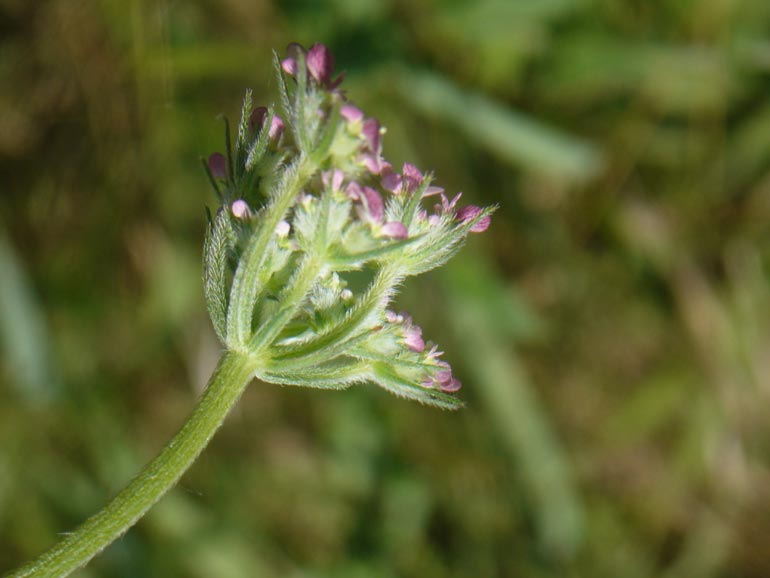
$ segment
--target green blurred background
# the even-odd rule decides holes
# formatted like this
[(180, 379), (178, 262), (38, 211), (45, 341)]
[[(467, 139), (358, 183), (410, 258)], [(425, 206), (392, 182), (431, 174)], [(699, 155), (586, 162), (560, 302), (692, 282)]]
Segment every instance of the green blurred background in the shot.
[(335, 393), (254, 384), (183, 482), (128, 534), (78, 575), (85, 577), (628, 577), (767, 577), (770, 569), (770, 3), (764, 0), (338, 0), (332, 1), (0, 0), (0, 571), (36, 555), (97, 509), (157, 452), (188, 415), (220, 352), (205, 313), (199, 276), (205, 205), (215, 203), (198, 158), (222, 147), (220, 111), (235, 117), (245, 87), (253, 87), (258, 103), (276, 97), (270, 54), (290, 41), (327, 43), (335, 52), (350, 98), (386, 125), (385, 156), (436, 171), (438, 183), (476, 203), (500, 203), (492, 225), (445, 268), (409, 282), (398, 301), (446, 351), (463, 382), (467, 410), (450, 414), (406, 402), (368, 385)]

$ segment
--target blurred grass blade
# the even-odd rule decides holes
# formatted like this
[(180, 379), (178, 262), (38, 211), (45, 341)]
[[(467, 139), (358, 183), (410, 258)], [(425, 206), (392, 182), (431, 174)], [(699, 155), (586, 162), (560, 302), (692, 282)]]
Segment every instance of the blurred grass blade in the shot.
[(437, 75), (424, 72), (411, 72), (403, 70), (397, 73), (399, 80), (397, 86), (400, 96), (422, 114), (430, 118), (452, 124), (462, 131), (468, 139), (485, 148), (506, 162), (561, 180), (584, 180), (596, 177), (605, 163), (597, 147), (563, 133), (502, 105), (480, 94), (465, 91)]
[(3, 354), (19, 392), (31, 404), (43, 404), (49, 401), (56, 395), (59, 381), (53, 373), (48, 333), (44, 316), (30, 286), (29, 282), (4, 231), (0, 229), (0, 344)]
[[(462, 356), (465, 372), (470, 378), (474, 394), (478, 395), (511, 452), (528, 493), (541, 543), (549, 553), (568, 559), (574, 555), (583, 539), (583, 515), (582, 508), (563, 449), (554, 435), (545, 412), (533, 391), (533, 387), (510, 346), (512, 332), (500, 323), (499, 314), (491, 303), (500, 303), (507, 299), (507, 289), (485, 263), (481, 255), (468, 256), (467, 250), (465, 256), (454, 261), (441, 272), (455, 334), (462, 336), (463, 347), (457, 352)], [(468, 276), (474, 277), (476, 283), (487, 287), (481, 294), (469, 290)], [(491, 293), (498, 294), (490, 300)]]

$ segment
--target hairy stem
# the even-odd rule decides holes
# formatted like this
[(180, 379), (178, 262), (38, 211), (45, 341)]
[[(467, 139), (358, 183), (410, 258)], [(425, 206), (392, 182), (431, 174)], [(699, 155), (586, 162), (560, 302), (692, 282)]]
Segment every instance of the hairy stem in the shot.
[(44, 578), (66, 576), (86, 563), (124, 533), (144, 515), (166, 492), (172, 488), (200, 454), (239, 398), (258, 368), (253, 359), (230, 352), (223, 356), (209, 382), (206, 390), (188, 421), (155, 459), (110, 502), (99, 512), (90, 518), (56, 545), (32, 562), (11, 574), (7, 578), (33, 577)]

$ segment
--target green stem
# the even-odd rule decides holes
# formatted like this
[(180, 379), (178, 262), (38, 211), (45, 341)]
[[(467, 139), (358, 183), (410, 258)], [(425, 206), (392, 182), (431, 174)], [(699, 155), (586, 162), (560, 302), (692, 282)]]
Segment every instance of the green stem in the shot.
[(86, 563), (124, 533), (144, 515), (166, 492), (172, 488), (200, 454), (239, 398), (258, 368), (253, 358), (229, 352), (223, 356), (210, 380), (206, 390), (188, 421), (155, 459), (106, 506), (48, 551), (32, 562), (11, 574), (7, 578), (33, 577), (49, 578), (66, 576)]

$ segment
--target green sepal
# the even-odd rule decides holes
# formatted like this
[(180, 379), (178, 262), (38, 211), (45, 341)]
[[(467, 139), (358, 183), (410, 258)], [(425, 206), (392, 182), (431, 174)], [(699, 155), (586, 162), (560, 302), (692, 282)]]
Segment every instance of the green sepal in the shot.
[(401, 222), (408, 228), (411, 226), (421, 202), (427, 189), (432, 181), (432, 174), (426, 174), (417, 190), (412, 193), (407, 202), (404, 208)]
[[(411, 254), (407, 253), (400, 261), (404, 265), (404, 269), (407, 275), (414, 276), (427, 272), (444, 264), (459, 250), (469, 233), (471, 228), (485, 217), (490, 215), (496, 210), (496, 206), (485, 207), (475, 218), (466, 223), (455, 225), (434, 235), (430, 231), (425, 234), (425, 242), (420, 244), (419, 249)], [(445, 216), (444, 219), (454, 219), (450, 216)]]
[(250, 136), (249, 123), (250, 117), (253, 109), (252, 94), (252, 89), (247, 89), (244, 97), (238, 131), (238, 136), (236, 144), (236, 159), (235, 163), (236, 172), (235, 179), (237, 183), (245, 169), (248, 140)]
[(296, 59), (297, 65), (297, 69), (294, 77), (297, 84), (294, 94), (294, 102), (290, 109), (293, 112), (292, 125), (296, 142), (300, 151), (307, 153), (311, 148), (309, 140), (310, 136), (306, 130), (308, 126), (307, 122), (306, 114), (308, 94), (307, 83), (307, 73), (306, 62), (304, 54), (298, 54)]
[(329, 155), (333, 142), (339, 126), (341, 105), (340, 103), (335, 103), (318, 144), (311, 154), (311, 158), (317, 165), (321, 165)]
[(418, 401), (423, 404), (450, 410), (456, 410), (464, 407), (464, 403), (451, 395), (433, 389), (429, 389), (405, 380), (401, 377), (390, 367), (384, 363), (377, 363), (372, 366), (370, 380), (397, 396)]
[(286, 83), (283, 70), (281, 64), (281, 59), (279, 55), (276, 51), (273, 51), (273, 64), (279, 88), (280, 100), (282, 113), (285, 119), (294, 119), (291, 115), (292, 110), (291, 97), (289, 93), (289, 89)]
[(225, 127), (225, 145), (227, 165), (226, 164), (227, 174), (227, 181), (230, 186), (235, 182), (234, 179), (235, 172), (234, 171), (234, 164), (232, 144), (231, 133), (229, 120), (225, 115), (220, 115)]
[(267, 149), (269, 142), (269, 134), (273, 119), (275, 115), (274, 107), (272, 105), (268, 108), (268, 112), (263, 122), (263, 125), (258, 137), (249, 149), (245, 162), (245, 170), (248, 172), (253, 170), (255, 166), (261, 159)]

